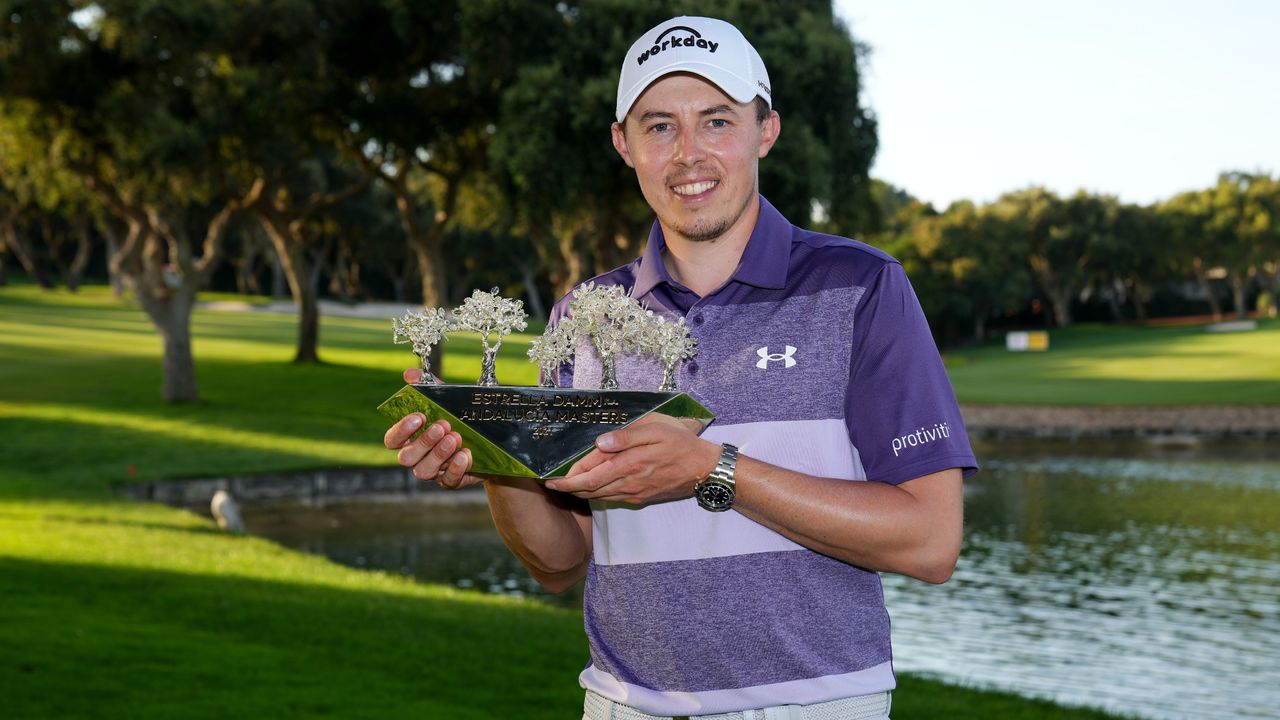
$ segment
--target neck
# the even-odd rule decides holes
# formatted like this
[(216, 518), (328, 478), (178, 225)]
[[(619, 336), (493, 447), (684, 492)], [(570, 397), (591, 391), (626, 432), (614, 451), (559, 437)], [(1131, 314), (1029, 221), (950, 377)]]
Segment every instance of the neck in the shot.
[(737, 268), (757, 222), (760, 208), (758, 194), (751, 201), (746, 209), (734, 224), (720, 236), (712, 240), (690, 240), (660, 221), (666, 245), (663, 261), (668, 273), (674, 279), (701, 297), (705, 297), (725, 284)]

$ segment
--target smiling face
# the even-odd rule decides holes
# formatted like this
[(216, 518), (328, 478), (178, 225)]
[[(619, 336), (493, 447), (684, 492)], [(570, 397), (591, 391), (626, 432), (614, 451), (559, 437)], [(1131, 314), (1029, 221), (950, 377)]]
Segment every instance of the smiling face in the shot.
[(636, 170), (642, 193), (656, 214), (669, 242), (673, 236), (695, 242), (716, 240), (734, 229), (749, 235), (758, 211), (758, 161), (767, 155), (777, 138), (780, 126), (777, 114), (773, 112), (762, 122), (758, 122), (753, 104), (736, 102), (713, 84), (697, 76), (683, 73), (666, 76), (650, 85), (632, 107), (625, 120), (625, 129), (618, 123), (613, 126), (613, 144), (626, 163)]

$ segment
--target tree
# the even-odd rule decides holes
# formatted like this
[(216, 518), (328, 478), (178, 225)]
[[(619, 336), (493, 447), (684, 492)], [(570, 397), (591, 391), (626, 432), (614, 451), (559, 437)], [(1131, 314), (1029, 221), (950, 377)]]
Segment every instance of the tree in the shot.
[(1120, 321), (1125, 320), (1121, 305), (1126, 298), (1132, 301), (1136, 321), (1143, 322), (1147, 319), (1146, 305), (1153, 281), (1161, 276), (1163, 267), (1168, 265), (1164, 258), (1165, 233), (1153, 208), (1139, 205), (1123, 204), (1116, 207), (1111, 231), (1100, 237), (1095, 249), (1096, 283), (1101, 286), (1111, 308), (1113, 319)]
[(1269, 176), (1230, 171), (1219, 176), (1217, 184), (1209, 192), (1210, 218), (1205, 229), (1218, 245), (1218, 255), (1226, 271), (1236, 316), (1243, 319), (1247, 313), (1246, 294), (1249, 281), (1256, 275), (1258, 268), (1266, 259), (1267, 252), (1277, 231), (1271, 203), (1273, 183)]
[(1157, 207), (1157, 214), (1170, 236), (1172, 250), (1180, 269), (1193, 275), (1207, 301), (1211, 313), (1215, 321), (1222, 319), (1222, 312), (1213, 287), (1209, 280), (1209, 270), (1214, 267), (1217, 261), (1218, 248), (1207, 232), (1207, 227), (1211, 221), (1210, 208), (1206, 193), (1198, 191), (1180, 193)]
[(345, 130), (342, 142), (366, 173), (382, 182), (391, 191), (405, 239), (418, 265), (423, 303), (431, 307), (445, 304), (448, 294), (443, 245), (468, 178), (483, 170), (497, 98), (496, 79), (487, 70), (500, 60), (484, 60), (505, 42), (497, 27), (477, 26), (467, 20), (474, 11), (448, 2), (417, 5), (387, 2), (364, 4), (357, 22), (361, 30), (338, 44), (331, 56), (332, 67), (346, 93), (340, 95), (335, 106)]
[(198, 398), (189, 322), (197, 290), (206, 283), (221, 257), (223, 234), (230, 220), (262, 187), (238, 193), (217, 174), (220, 147), (199, 99), (200, 81), (210, 75), (209, 57), (186, 51), (199, 46), (211, 30), (208, 4), (164, 5), (122, 1), (97, 3), (80, 13), (73, 4), (0, 3), (0, 17), (9, 18), (11, 37), (0, 49), (0, 96), (7, 128), (23, 132), (23, 141), (48, 150), (52, 164), (75, 174), (102, 205), (126, 227), (126, 236), (109, 258), (110, 270), (127, 284), (161, 335), (164, 348), (163, 399), (173, 402), (193, 402)]
[(1093, 253), (1099, 234), (1106, 231), (1106, 203), (1081, 191), (1065, 202), (1052, 192), (1035, 187), (1003, 195), (991, 206), (995, 215), (1020, 235), (1027, 263), (1036, 282), (1049, 299), (1055, 323), (1061, 328), (1072, 323), (1072, 302), (1085, 286)]

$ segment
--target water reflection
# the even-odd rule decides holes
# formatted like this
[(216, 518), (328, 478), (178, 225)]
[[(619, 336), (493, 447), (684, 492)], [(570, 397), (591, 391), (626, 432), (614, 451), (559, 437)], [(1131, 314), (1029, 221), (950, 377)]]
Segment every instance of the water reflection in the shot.
[(581, 585), (561, 595), (552, 595), (541, 588), (506, 549), (492, 525), (482, 492), (470, 490), (459, 493), (458, 502), (438, 503), (343, 505), (321, 508), (298, 506), (247, 509), (244, 514), (249, 531), (298, 550), (321, 555), (348, 566), (392, 572), (428, 582), (448, 584), (465, 589), (522, 597), (528, 596), (566, 607), (581, 607)]
[[(936, 587), (898, 577), (885, 576), (898, 668), (1152, 718), (1276, 718), (1280, 702), (1280, 484), (1280, 450), (1260, 444), (1213, 448), (1157, 448), (1136, 444), (1078, 446), (1021, 444), (981, 448), (985, 471), (966, 483), (966, 546), (952, 582)], [(503, 547), (482, 504), (447, 507), (375, 507), (249, 516), (252, 531), (353, 566), (377, 568), (486, 591), (537, 596), (566, 605), (580, 604), (580, 591), (554, 599), (535, 585)]]

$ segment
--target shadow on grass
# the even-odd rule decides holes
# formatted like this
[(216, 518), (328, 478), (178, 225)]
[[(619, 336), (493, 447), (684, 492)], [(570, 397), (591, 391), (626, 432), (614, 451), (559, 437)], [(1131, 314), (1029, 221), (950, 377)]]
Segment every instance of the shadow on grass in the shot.
[(5, 698), (5, 717), (150, 718), (210, 717), (473, 718), (565, 718), (580, 713), (581, 697), (575, 678), (587, 657), (580, 616), (543, 607), (429, 588), (347, 589), (318, 585), (82, 564), (58, 564), (0, 558), (0, 596), (7, 610), (0, 618), (0, 696)]
[[(110, 497), (110, 486), (175, 478), (214, 477), (227, 473), (266, 472), (312, 468), (335, 468), (394, 464), (394, 455), (381, 446), (381, 430), (368, 432), (368, 448), (347, 436), (340, 441), (322, 436), (258, 435), (245, 428), (219, 438), (216, 432), (190, 434), (191, 424), (184, 425), (187, 435), (177, 436), (141, 428), (77, 422), (73, 419), (0, 418), (0, 433), (14, 441), (0, 452), (0, 497), (63, 499)], [(380, 418), (372, 417), (370, 427), (384, 425)]]
[[(265, 717), (406, 718), (486, 718), (557, 719), (579, 717), (582, 697), (575, 678), (587, 657), (580, 615), (543, 606), (391, 580), (363, 583), (355, 589), (315, 584), (81, 564), (64, 564), (0, 558), (0, 595), (8, 611), (0, 616), (0, 697), (4, 697), (6, 717), (147, 718)], [(961, 720), (1064, 718), (1088, 720), (1112, 717), (999, 693), (971, 693), (929, 680), (907, 677), (894, 698), (894, 720), (946, 717)]]

